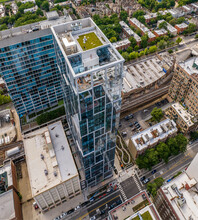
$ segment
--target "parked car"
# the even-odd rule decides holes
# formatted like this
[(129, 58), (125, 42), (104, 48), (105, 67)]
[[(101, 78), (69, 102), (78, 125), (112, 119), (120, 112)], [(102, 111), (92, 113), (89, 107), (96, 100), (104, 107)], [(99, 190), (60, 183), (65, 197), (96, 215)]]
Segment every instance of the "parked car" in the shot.
[(127, 132), (122, 132), (122, 136), (124, 137), (127, 136)]
[(134, 125), (139, 124), (136, 120), (134, 123)]
[(119, 126), (120, 128), (122, 125), (120, 121)]
[(146, 195), (144, 194), (142, 194), (143, 201), (144, 200), (146, 199)]
[(129, 119), (131, 119), (135, 116), (132, 114), (130, 114), (128, 115)]
[(91, 220), (95, 220), (96, 218), (97, 217), (93, 216), (89, 219)]
[(133, 123), (131, 123), (130, 122), (129, 127), (133, 127)]
[(79, 204), (76, 208), (75, 206), (75, 211), (78, 211), (76, 210), (80, 209), (80, 208)]
[(145, 184), (147, 184), (150, 180), (151, 179), (147, 178), (142, 182)]
[(33, 206), (35, 210), (39, 208), (38, 204), (35, 202), (34, 201)]
[(148, 109), (144, 109), (143, 111), (144, 113), (148, 112)]
[(76, 210), (72, 209), (69, 209), (71, 210), (67, 211), (67, 215), (68, 215), (74, 212)]
[(145, 180), (146, 177), (144, 176), (140, 178), (140, 182), (141, 181)]
[(152, 174), (156, 173), (156, 169), (152, 171), (151, 174)]
[(127, 121), (130, 119), (129, 116), (126, 116), (125, 119)]

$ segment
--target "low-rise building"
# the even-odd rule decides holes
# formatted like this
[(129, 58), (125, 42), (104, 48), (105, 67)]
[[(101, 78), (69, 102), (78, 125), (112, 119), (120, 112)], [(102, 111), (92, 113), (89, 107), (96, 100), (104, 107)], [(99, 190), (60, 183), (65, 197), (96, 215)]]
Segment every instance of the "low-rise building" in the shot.
[(18, 7), (15, 2), (12, 2), (11, 6), (12, 10), (12, 12), (15, 16), (18, 11)]
[(5, 15), (5, 6), (2, 4), (0, 4), (0, 17), (4, 17)]
[[(177, 29), (175, 28), (167, 22), (166, 21), (167, 25), (167, 31), (169, 31), (171, 35), (176, 36), (177, 34)], [(158, 28), (159, 26), (159, 24), (163, 22), (165, 22), (165, 20), (159, 20), (157, 23)]]
[(140, 46), (141, 40), (140, 36), (133, 31), (124, 21), (120, 21), (119, 23), (121, 26), (124, 33), (127, 38), (134, 37), (134, 38), (136, 41), (138, 46)]
[(37, 5), (31, 8), (24, 9), (24, 13), (30, 12), (33, 13), (37, 11), (38, 7)]
[(142, 154), (144, 153), (146, 149), (151, 148), (157, 145), (158, 143), (163, 142), (168, 138), (176, 135), (176, 134), (178, 130), (174, 121), (169, 119), (166, 119), (162, 121), (138, 133), (134, 135), (129, 139), (129, 143), (128, 147), (134, 159), (136, 159), (138, 155)]
[(135, 195), (121, 204), (116, 207), (110, 211), (109, 212), (109, 219), (112, 220), (119, 220), (124, 219), (128, 220), (139, 219), (144, 219), (161, 220), (160, 216), (155, 206), (151, 201), (148, 195), (145, 190), (144, 190)]
[(46, 211), (75, 196), (80, 194), (81, 191), (79, 179), (79, 175), (71, 153), (69, 145), (63, 129), (62, 123), (59, 120), (59, 122), (52, 124), (47, 127), (42, 128), (26, 135), (24, 138), (24, 145), (26, 157), (27, 166), (29, 175), (32, 196), (42, 211)]
[(140, 30), (142, 35), (148, 34), (148, 39), (149, 37), (148, 41), (150, 42), (156, 39), (156, 37), (145, 25), (140, 22), (135, 18), (133, 18), (129, 19), (129, 21), (130, 25)]
[(172, 104), (165, 112), (168, 117), (176, 122), (177, 126), (180, 128), (183, 133), (187, 133), (194, 130), (196, 128), (197, 124), (197, 119), (193, 118), (195, 117), (191, 115), (189, 111), (182, 106), (179, 102)]
[(127, 39), (126, 39), (113, 43), (113, 46), (118, 50), (126, 50), (131, 44), (131, 42)]
[(147, 23), (149, 23), (152, 19), (156, 19), (157, 17), (157, 13), (152, 13), (144, 15), (145, 21)]
[(176, 30), (177, 28), (177, 33), (179, 34), (183, 32), (184, 30), (188, 28), (188, 25), (186, 23), (183, 23), (175, 25)]
[(49, 21), (51, 20), (55, 20), (59, 18), (59, 16), (57, 12), (58, 11), (49, 11), (51, 12), (46, 12), (46, 16)]
[(198, 4), (196, 3), (191, 3), (190, 5), (192, 9), (192, 11), (197, 12), (198, 10)]
[(155, 37), (158, 37), (163, 36), (168, 34), (167, 30), (166, 30), (162, 28), (163, 29), (156, 30), (155, 29), (153, 33), (157, 36)]
[(198, 164), (198, 156), (196, 156), (192, 163), (187, 170), (161, 187), (158, 191), (157, 195), (154, 200), (154, 203), (162, 219), (163, 220), (171, 219), (174, 220), (194, 220), (198, 219), (198, 196), (197, 192), (198, 180), (197, 170)]
[(146, 89), (150, 89), (151, 87), (160, 86), (163, 81), (166, 77), (169, 77), (169, 75), (172, 71), (174, 68), (174, 57), (166, 52), (165, 53), (161, 53), (154, 56), (151, 56), (148, 60), (148, 58), (143, 59), (141, 62), (139, 60), (137, 63), (129, 64), (125, 67), (125, 76), (123, 79), (123, 88), (122, 92), (123, 98), (135, 93), (141, 92)]
[(193, 56), (195, 57), (191, 57), (184, 61), (177, 62), (175, 66), (174, 73), (169, 89), (169, 96), (172, 100), (183, 103), (185, 108), (187, 108), (192, 115), (196, 117), (198, 114), (198, 104), (197, 106), (198, 100), (198, 89), (197, 91), (198, 85), (198, 56)]
[(11, 160), (7, 162), (0, 168), (0, 201), (1, 219), (17, 220), (21, 220), (22, 218), (22, 213), (20, 201), (19, 196), (16, 194), (18, 193), (17, 188), (17, 182), (16, 171), (15, 166)]

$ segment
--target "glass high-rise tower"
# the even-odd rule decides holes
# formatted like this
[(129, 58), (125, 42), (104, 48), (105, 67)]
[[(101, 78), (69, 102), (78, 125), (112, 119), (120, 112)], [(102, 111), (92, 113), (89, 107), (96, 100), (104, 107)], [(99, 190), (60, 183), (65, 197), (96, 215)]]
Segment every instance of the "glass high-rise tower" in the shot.
[(123, 75), (123, 64), (124, 60), (120, 54), (114, 48), (105, 36), (90, 18), (69, 22), (51, 27), (53, 33), (58, 67), (62, 77), (62, 86), (68, 123), (70, 127), (75, 143), (80, 154), (83, 165), (87, 186), (95, 185), (112, 175), (112, 167), (114, 163), (117, 130), (119, 123), (121, 103), (121, 94)]
[[(19, 116), (34, 113), (55, 105), (58, 104), (58, 100), (63, 99), (60, 78), (60, 73), (57, 66), (57, 62), (55, 54), (54, 43), (52, 33), (50, 28), (34, 32), (23, 34), (25, 33), (14, 36), (6, 37), (0, 41), (0, 71), (7, 85), (8, 90)], [(0, 34), (2, 35), (6, 32), (10, 33), (8, 29)], [(15, 28), (14, 31), (21, 28)]]

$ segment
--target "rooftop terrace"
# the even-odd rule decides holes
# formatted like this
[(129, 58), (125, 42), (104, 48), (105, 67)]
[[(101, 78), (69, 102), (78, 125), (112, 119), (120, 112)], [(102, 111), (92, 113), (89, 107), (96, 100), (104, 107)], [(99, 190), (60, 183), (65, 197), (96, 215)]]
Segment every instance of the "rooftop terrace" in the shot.
[(185, 61), (179, 62), (179, 64), (181, 67), (182, 68), (190, 75), (196, 74), (197, 76), (198, 74), (198, 57), (196, 56), (194, 57), (192, 57), (190, 58)]
[(76, 74), (83, 73), (87, 71), (104, 65), (109, 64), (115, 61), (122, 61), (123, 59), (117, 51), (111, 44), (104, 34), (102, 32), (95, 24), (90, 18), (87, 18), (76, 21), (68, 22), (64, 24), (53, 26), (52, 30), (54, 34), (66, 60), (68, 59), (71, 65), (73, 72), (74, 78)]

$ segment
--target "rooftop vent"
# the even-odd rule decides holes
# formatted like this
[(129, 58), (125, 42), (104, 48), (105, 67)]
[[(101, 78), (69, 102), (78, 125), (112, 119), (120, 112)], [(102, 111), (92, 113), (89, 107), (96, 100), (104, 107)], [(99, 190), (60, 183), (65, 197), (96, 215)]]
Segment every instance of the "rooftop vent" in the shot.
[(55, 137), (59, 137), (59, 135), (57, 134), (55, 134)]
[(54, 172), (54, 176), (56, 177), (57, 176), (57, 172), (55, 170)]
[(44, 159), (44, 155), (42, 153), (40, 156), (43, 161)]
[(48, 172), (45, 168), (44, 172), (47, 177), (48, 173)]
[(64, 146), (61, 146), (61, 149), (64, 150)]

